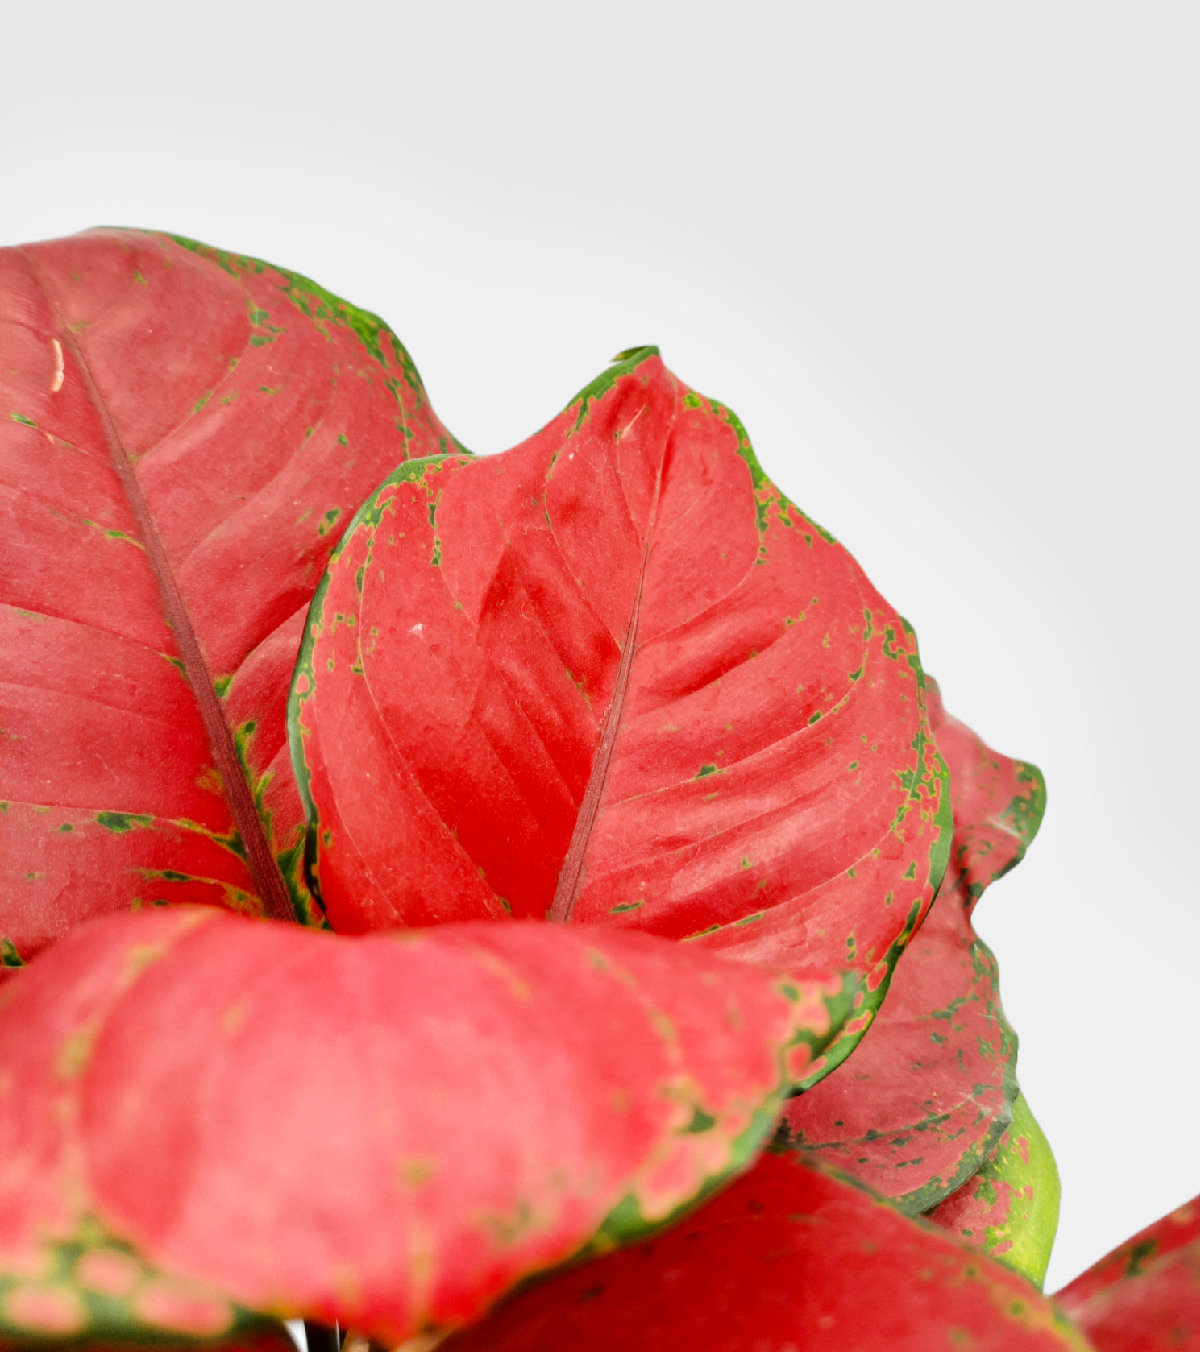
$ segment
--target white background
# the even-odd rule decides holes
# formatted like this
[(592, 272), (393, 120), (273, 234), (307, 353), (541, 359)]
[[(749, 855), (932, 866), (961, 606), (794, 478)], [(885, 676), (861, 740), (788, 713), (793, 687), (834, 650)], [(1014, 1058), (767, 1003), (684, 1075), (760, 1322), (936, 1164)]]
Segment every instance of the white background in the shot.
[(622, 347), (656, 341), (681, 377), (740, 412), (768, 474), (854, 551), (882, 592), (912, 620), (950, 707), (1000, 749), (1040, 763), (1051, 801), (1042, 834), (1022, 867), (984, 899), (977, 923), (1000, 957), (1006, 1007), (1022, 1038), (1019, 1078), (1057, 1153), (1064, 1185), (1062, 1225), (1047, 1287), (1052, 1291), (1133, 1231), (1200, 1191), (1198, 1022), (1196, 506), (1198, 433), (1200, 11), (1188, 4), (624, 4), (456, 4), (432, 0), (422, 6), (8, 5), (0, 19), (0, 244), (58, 235), (103, 222), (169, 228), (298, 269), (388, 319), (413, 352), (442, 419), (475, 451), (500, 450), (533, 432)]

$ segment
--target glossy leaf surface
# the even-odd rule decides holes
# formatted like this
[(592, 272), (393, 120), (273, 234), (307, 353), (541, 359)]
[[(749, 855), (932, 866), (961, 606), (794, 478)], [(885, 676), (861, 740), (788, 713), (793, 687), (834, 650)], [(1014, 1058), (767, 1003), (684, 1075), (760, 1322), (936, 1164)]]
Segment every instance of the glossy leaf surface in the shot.
[(0, 934), (6, 963), (15, 965), (89, 915), (169, 901), (213, 903), (253, 913), (316, 918), (301, 867), (302, 809), (289, 768), (284, 721), (286, 692), (309, 601), (340, 530), (378, 480), (408, 454), (426, 455), (448, 447), (408, 355), (382, 323), (295, 274), (183, 240), (146, 232), (105, 230), (0, 253), (0, 728)]
[(446, 1341), (441, 1352), (601, 1352), (747, 1352), (868, 1352), (917, 1352), (960, 1347), (980, 1352), (1047, 1352), (1051, 1349), (1087, 1349), (1087, 1343), (1058, 1311), (1022, 1278), (839, 1178), (782, 1156), (768, 1155), (714, 1200), (665, 1234), (551, 1278), (516, 1297), (481, 1324)]
[(68, 1244), (72, 1265), (123, 1244), (166, 1279), (221, 1292), (228, 1321), (240, 1308), (349, 1326), (388, 1342), (471, 1318), (517, 1280), (582, 1249), (635, 1237), (752, 1160), (795, 1067), (819, 1055), (851, 1011), (855, 982), (836, 973), (810, 983), (635, 933), (531, 924), (479, 924), (349, 938), (244, 920), (211, 908), (166, 908), (101, 920), (73, 932), (0, 991), (0, 1068), (22, 1092), (0, 1095), (0, 1268), (21, 1302)]
[(1011, 1120), (1017, 1040), (1001, 1009), (996, 958), (975, 934), (968, 916), (983, 889), (1020, 859), (1040, 824), (1045, 802), (1044, 782), (1037, 768), (995, 753), (964, 725), (944, 713), (936, 683), (927, 678), (931, 725), (949, 769), (954, 831), (950, 868), (937, 901), (897, 967), (886, 1003), (847, 1066), (786, 1106), (781, 1137), (856, 1175), (910, 1213), (926, 1211), (963, 1185), (996, 1149)]
[(963, 1186), (927, 1214), (929, 1220), (1025, 1275), (1041, 1289), (1056, 1234), (1062, 1189), (1051, 1148), (1022, 1094), (1013, 1103), (1013, 1121), (992, 1156)]
[(1200, 1347), (1200, 1197), (1196, 1197), (1127, 1241), (1062, 1290), (1056, 1297), (1090, 1337), (1099, 1352), (1196, 1352)]
[(735, 956), (781, 963), (849, 966), (863, 973), (869, 992), (839, 1056), (868, 1022), (894, 960), (932, 899), (950, 843), (942, 765), (928, 735), (914, 636), (845, 552), (765, 479), (735, 416), (678, 383), (649, 348), (616, 364), (535, 437), (501, 456), (410, 462), (388, 478), (350, 525), (315, 599), (289, 710), (297, 774), (310, 796), (315, 877), (333, 927), (349, 931), (475, 918), (536, 917), (647, 931)]

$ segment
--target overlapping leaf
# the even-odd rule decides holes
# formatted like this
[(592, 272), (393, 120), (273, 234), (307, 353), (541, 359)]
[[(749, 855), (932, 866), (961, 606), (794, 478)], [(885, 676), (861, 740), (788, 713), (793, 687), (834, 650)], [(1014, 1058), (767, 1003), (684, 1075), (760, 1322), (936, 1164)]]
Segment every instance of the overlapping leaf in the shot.
[(726, 410), (679, 385), (650, 348), (622, 360), (531, 440), (499, 457), (411, 461), (386, 480), (349, 527), (315, 600), (289, 708), (296, 770), (311, 800), (313, 871), (332, 924), (346, 930), (514, 915), (639, 929), (752, 960), (855, 967), (866, 981), (865, 1001), (833, 1059), (846, 1053), (882, 995), (889, 970), (939, 884), (950, 839), (942, 765), (928, 734), (915, 638), (846, 553), (764, 478), (739, 422)]
[(973, 931), (969, 914), (984, 887), (1020, 860), (1040, 823), (1045, 803), (1044, 783), (1037, 768), (993, 752), (969, 729), (944, 713), (936, 682), (926, 681), (931, 725), (949, 769), (954, 832), (950, 866), (939, 897), (897, 968), (886, 1003), (851, 1060), (835, 1075), (786, 1105), (782, 1138), (852, 1173), (910, 1213), (925, 1211), (962, 1186), (993, 1153), (1012, 1120), (1017, 1042), (1001, 1008), (996, 959)]
[(1200, 1195), (1131, 1238), (1068, 1285), (1056, 1297), (1088, 1335), (1099, 1352), (1196, 1352), (1200, 1347)]
[[(389, 1341), (465, 1321), (520, 1278), (592, 1246), (626, 1240), (657, 1224), (754, 1158), (790, 1079), (824, 1049), (850, 1012), (855, 981), (836, 972), (807, 982), (636, 933), (530, 924), (460, 925), (347, 939), (290, 926), (258, 924), (209, 908), (171, 908), (98, 920), (66, 937), (0, 992), (0, 1062), (9, 1092), (0, 1094), (0, 1259), (8, 1333), (31, 1332), (21, 1313), (56, 1298), (87, 1332), (89, 1270), (126, 1265), (131, 1290), (186, 1289), (207, 1302), (210, 1335), (248, 1311), (341, 1322)], [(121, 1307), (144, 1319), (138, 1300)]]
[(107, 230), (0, 253), (0, 930), (3, 963), (19, 964), (82, 918), (132, 905), (201, 900), (255, 913), (316, 918), (301, 869), (302, 810), (289, 768), (284, 725), (285, 697), (308, 603), (337, 536), (367, 493), (407, 454), (428, 455), (449, 445), (407, 354), (382, 323), (295, 274), (165, 235)]
[(475, 1327), (447, 1340), (441, 1352), (597, 1352), (620, 1348), (624, 1352), (815, 1352), (875, 1348), (904, 1352), (961, 1347), (980, 1352), (1036, 1352), (1070, 1348), (1086, 1352), (1087, 1343), (1052, 1304), (1038, 1295), (1024, 1279), (837, 1177), (784, 1157), (769, 1155), (707, 1206), (665, 1234), (542, 1282)]
[(1021, 1094), (1013, 1103), (1013, 1121), (990, 1159), (961, 1187), (928, 1213), (928, 1219), (1028, 1277), (1041, 1289), (1057, 1229), (1061, 1191), (1057, 1168), (1049, 1144)]

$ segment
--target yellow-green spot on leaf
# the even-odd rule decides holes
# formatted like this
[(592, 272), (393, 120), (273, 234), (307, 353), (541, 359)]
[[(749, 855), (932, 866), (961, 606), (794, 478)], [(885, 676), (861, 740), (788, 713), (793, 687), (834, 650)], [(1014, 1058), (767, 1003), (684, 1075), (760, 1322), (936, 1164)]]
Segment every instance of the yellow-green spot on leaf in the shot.
[(703, 764), (700, 768), (695, 778), (702, 778), (713, 774), (722, 773), (715, 764)]
[(203, 393), (193, 406), (192, 414), (198, 414), (203, 408), (211, 397), (213, 390), (208, 390)]
[(0, 937), (0, 967), (9, 968), (17, 968), (25, 965), (14, 943), (6, 937)]
[(323, 537), (337, 520), (341, 514), (341, 508), (333, 508), (326, 512), (318, 526), (318, 534)]
[(277, 394), (280, 387), (271, 387), (264, 385), (259, 385), (259, 391), (272, 396)]
[(680, 942), (690, 942), (701, 938), (718, 931), (721, 927), (719, 924), (713, 924), (702, 930), (686, 936)]
[(88, 518), (83, 518), (83, 524), (102, 532), (106, 538), (126, 542), (144, 551), (144, 546), (141, 541), (121, 530), (103, 527), (97, 522)]
[(348, 440), (345, 434), (339, 434), (338, 439), (339, 444), (343, 446), (348, 446)]
[(147, 279), (138, 271), (134, 270), (133, 279), (135, 283), (144, 286), (148, 285)]
[(224, 698), (227, 693), (234, 678), (233, 674), (228, 674), (216, 678), (214, 681), (214, 690), (219, 698)]
[(108, 811), (102, 811), (96, 814), (96, 823), (106, 829), (115, 833), (122, 833), (132, 831), (138, 826), (148, 827), (154, 822), (152, 816), (147, 815)]
[(274, 336), (267, 334), (253, 334), (250, 339), (251, 346), (260, 347), (273, 342)]
[(811, 714), (807, 724), (810, 726), (816, 723), (821, 719), (822, 715), (820, 711)]
[(631, 902), (619, 904), (610, 909), (610, 914), (618, 914), (630, 912), (639, 908), (644, 904), (642, 899)]
[(759, 911), (748, 915), (734, 922), (735, 926), (743, 926), (751, 924), (761, 920), (765, 917), (765, 911)]
[(37, 429), (37, 424), (31, 419), (22, 414), (15, 412), (11, 412), (9, 416), (11, 420), (20, 424)]
[(909, 880), (915, 880), (917, 866), (915, 861), (913, 861), (903, 875), (904, 879)]
[(865, 664), (863, 664), (855, 671), (849, 673), (849, 679), (853, 682), (857, 682), (861, 677), (865, 668)]
[(234, 390), (220, 400), (222, 405), (226, 406), (232, 403), (239, 396), (239, 391)]
[(66, 1037), (60, 1046), (55, 1061), (55, 1070), (60, 1079), (76, 1079), (86, 1066), (89, 1059), (95, 1038), (95, 1026), (76, 1029)]

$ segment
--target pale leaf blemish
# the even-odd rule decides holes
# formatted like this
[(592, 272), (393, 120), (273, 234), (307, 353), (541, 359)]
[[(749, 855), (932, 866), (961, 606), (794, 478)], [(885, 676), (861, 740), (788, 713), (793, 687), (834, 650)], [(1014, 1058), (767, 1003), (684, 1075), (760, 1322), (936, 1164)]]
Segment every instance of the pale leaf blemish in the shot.
[(75, 1292), (62, 1285), (33, 1283), (20, 1285), (6, 1293), (3, 1299), (2, 1311), (6, 1321), (32, 1333), (63, 1336), (79, 1332), (87, 1323), (87, 1315), (83, 1303)]
[(57, 393), (62, 387), (65, 376), (64, 353), (58, 339), (52, 339), (53, 346), (55, 351), (56, 366), (54, 378), (51, 388), (51, 393)]

